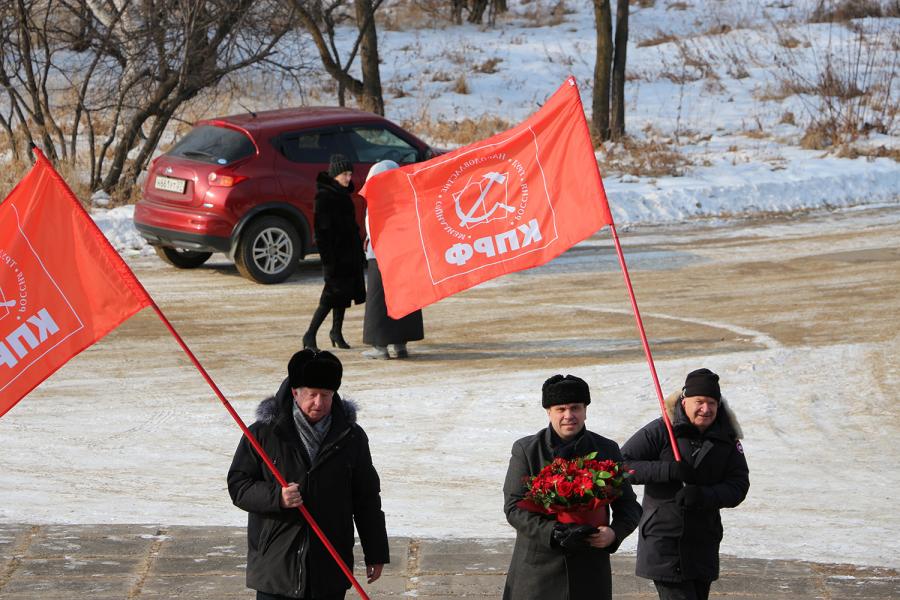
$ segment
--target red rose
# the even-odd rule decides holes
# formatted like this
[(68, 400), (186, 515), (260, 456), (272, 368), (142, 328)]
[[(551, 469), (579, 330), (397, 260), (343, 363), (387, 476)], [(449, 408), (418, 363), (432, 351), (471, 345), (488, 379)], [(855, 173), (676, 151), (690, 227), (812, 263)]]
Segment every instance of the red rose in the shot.
[(564, 479), (556, 484), (557, 491), (562, 497), (567, 499), (572, 496), (572, 495), (576, 485), (572, 482)]

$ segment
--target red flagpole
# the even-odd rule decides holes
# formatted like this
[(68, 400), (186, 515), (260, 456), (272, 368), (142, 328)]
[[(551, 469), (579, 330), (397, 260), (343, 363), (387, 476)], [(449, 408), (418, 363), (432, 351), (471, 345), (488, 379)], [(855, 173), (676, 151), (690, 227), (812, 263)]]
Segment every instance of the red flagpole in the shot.
[[(282, 487), (286, 487), (288, 483), (277, 469), (273, 462), (234, 409), (158, 306), (139, 280), (132, 274), (132, 278), (149, 301), (150, 305), (211, 388), (238, 425), (247, 439)], [(362, 599), (369, 600), (369, 598), (319, 526), (302, 503), (298, 508), (306, 521), (314, 531), (359, 594)], [(36, 145), (32, 144), (32, 150), (38, 160), (49, 161)], [(74, 194), (62, 178), (52, 169), (54, 174), (74, 200)], [(117, 252), (104, 236), (100, 236), (112, 252)], [(80, 208), (80, 203), (75, 202)]]
[(670, 441), (676, 461), (681, 461), (681, 457), (670, 420), (666, 412), (664, 399), (649, 345), (647, 339), (630, 278), (614, 223), (610, 223), (610, 228), (621, 268), (635, 317), (642, 344), (651, 373), (658, 399), (663, 419), (667, 429)]
[[(241, 418), (230, 403), (225, 397), (170, 322), (151, 298), (151, 306), (194, 365), (198, 370), (240, 428), (247, 439), (282, 487), (287, 487), (288, 483), (255, 437), (249, 430)], [(302, 503), (298, 509), (324, 545), (362, 599), (369, 600), (368, 596), (319, 526)]]

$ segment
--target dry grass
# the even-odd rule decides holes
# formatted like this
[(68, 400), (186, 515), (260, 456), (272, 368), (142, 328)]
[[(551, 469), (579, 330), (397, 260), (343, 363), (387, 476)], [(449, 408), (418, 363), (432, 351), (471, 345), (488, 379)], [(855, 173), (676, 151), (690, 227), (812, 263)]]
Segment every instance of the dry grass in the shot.
[(688, 10), (691, 6), (686, 2), (675, 1), (666, 5), (666, 10), (670, 10), (683, 11)]
[(627, 136), (617, 143), (610, 143), (601, 148), (602, 157), (601, 162), (601, 167), (604, 173), (627, 174), (632, 176), (653, 178), (660, 177), (676, 177), (684, 175), (685, 170), (691, 164), (688, 158), (678, 152), (674, 141), (663, 139), (649, 139), (643, 140)]
[(649, 47), (675, 42), (679, 39), (677, 35), (665, 33), (658, 29), (654, 36), (637, 42), (637, 47)]
[(5, 199), (16, 185), (29, 170), (31, 167), (31, 163), (20, 160), (18, 161), (12, 161), (5, 163), (3, 169), (0, 169), (0, 199)]
[(458, 76), (453, 85), (451, 89), (454, 92), (458, 94), (466, 95), (470, 93), (470, 89), (468, 85), (466, 77), (464, 73), (463, 73)]
[(854, 159), (862, 157), (871, 158), (890, 158), (896, 162), (900, 162), (900, 148), (888, 148), (882, 145), (873, 148), (871, 147), (860, 146), (855, 144), (841, 144), (837, 148), (835, 153), (837, 157)]
[(782, 114), (779, 124), (787, 124), (797, 126), (796, 118), (793, 112), (787, 111)]
[(498, 71), (497, 67), (502, 60), (502, 59), (494, 57), (488, 59), (481, 64), (475, 67), (475, 71), (486, 74), (493, 74)]
[(502, 119), (492, 116), (483, 116), (476, 119), (467, 118), (458, 122), (436, 122), (426, 118), (414, 121), (404, 122), (403, 126), (421, 136), (429, 139), (436, 145), (460, 146), (484, 139), (511, 128), (512, 124)]
[(809, 21), (813, 23), (832, 22), (846, 22), (853, 19), (870, 18), (879, 18), (887, 16), (898, 16), (887, 13), (900, 11), (896, 2), (889, 3), (890, 8), (885, 11), (877, 0), (820, 0), (819, 4), (810, 16)]

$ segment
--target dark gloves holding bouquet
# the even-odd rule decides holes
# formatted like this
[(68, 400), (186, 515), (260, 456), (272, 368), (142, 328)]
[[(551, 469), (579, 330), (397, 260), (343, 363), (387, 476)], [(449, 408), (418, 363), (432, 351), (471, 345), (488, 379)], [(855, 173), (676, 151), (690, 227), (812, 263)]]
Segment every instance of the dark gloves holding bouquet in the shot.
[(589, 545), (585, 539), (589, 536), (598, 533), (599, 529), (586, 525), (581, 525), (569, 523), (555, 523), (552, 537), (555, 544), (567, 549), (572, 549), (587, 548)]

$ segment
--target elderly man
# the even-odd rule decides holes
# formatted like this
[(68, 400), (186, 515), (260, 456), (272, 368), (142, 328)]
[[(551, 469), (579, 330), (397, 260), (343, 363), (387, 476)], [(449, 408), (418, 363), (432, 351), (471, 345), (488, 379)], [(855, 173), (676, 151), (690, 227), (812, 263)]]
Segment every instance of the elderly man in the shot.
[(547, 380), (542, 386), (542, 405), (547, 411), (550, 423), (544, 430), (515, 442), (504, 485), (505, 511), (508, 521), (517, 531), (516, 541), (503, 595), (504, 600), (600, 600), (612, 598), (610, 556), (637, 525), (642, 511), (628, 482), (622, 485), (623, 494), (612, 503), (611, 525), (594, 528), (590, 526), (558, 523), (554, 517), (521, 509), (516, 505), (524, 496), (523, 480), (533, 476), (556, 457), (573, 458), (597, 452), (596, 460), (623, 461), (617, 443), (585, 429), (587, 407), (591, 402), (588, 384), (579, 377), (556, 375)]
[(721, 395), (718, 375), (705, 368), (687, 374), (684, 387), (667, 398), (666, 406), (682, 460), (676, 463), (664, 420), (660, 417), (636, 432), (622, 448), (628, 468), (635, 470), (632, 483), (645, 484), (643, 503), (644, 514), (639, 531), (636, 570), (638, 576), (654, 580), (660, 600), (707, 600), (711, 584), (719, 575), (719, 545), (723, 532), (719, 508), (737, 506), (743, 501), (749, 488), (748, 467), (740, 441), (742, 435), (739, 425)]
[(248, 512), (248, 542), (247, 587), (257, 590), (257, 600), (305, 599), (310, 600), (341, 600), (351, 584), (297, 509), (303, 503), (348, 566), (353, 567), (354, 520), (362, 546), (370, 584), (379, 578), (384, 564), (389, 562), (388, 540), (381, 506), (379, 477), (372, 463), (367, 436), (356, 422), (356, 406), (338, 396), (342, 373), (341, 362), (332, 353), (304, 350), (293, 355), (288, 366), (288, 376), (275, 396), (264, 400), (257, 409), (257, 421), (249, 427), (289, 484), (282, 488), (244, 437), (238, 446), (228, 476), (229, 492), (235, 505)]

